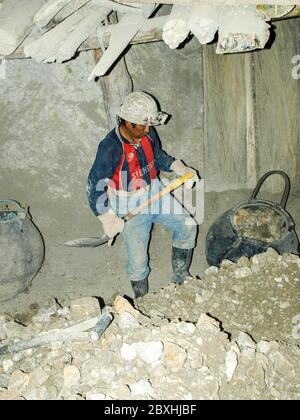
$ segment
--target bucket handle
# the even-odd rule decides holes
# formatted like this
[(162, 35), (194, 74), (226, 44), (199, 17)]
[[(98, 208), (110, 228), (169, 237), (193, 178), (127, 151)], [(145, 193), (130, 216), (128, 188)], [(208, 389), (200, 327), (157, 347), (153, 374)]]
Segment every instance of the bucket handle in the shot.
[(284, 179), (285, 183), (285, 187), (281, 200), (279, 204), (283, 209), (285, 209), (289, 195), (290, 191), (290, 180), (288, 176), (285, 172), (278, 170), (272, 170), (263, 175), (258, 182), (250, 198), (249, 197), (249, 202), (255, 200), (258, 193), (263, 183), (270, 175), (277, 174), (281, 175)]

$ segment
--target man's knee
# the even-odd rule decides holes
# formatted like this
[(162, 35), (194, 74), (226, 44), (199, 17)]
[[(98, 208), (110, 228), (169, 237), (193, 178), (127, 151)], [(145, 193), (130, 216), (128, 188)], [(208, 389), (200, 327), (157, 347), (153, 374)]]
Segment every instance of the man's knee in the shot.
[(180, 220), (180, 224), (176, 232), (174, 232), (173, 242), (173, 246), (184, 249), (190, 249), (195, 247), (197, 232), (197, 224), (192, 217), (185, 216)]

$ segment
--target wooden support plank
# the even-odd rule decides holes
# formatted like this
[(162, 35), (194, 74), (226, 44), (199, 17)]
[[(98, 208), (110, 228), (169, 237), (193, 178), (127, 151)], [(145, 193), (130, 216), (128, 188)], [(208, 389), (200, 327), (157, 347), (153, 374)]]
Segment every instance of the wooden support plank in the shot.
[[(168, 19), (168, 16), (160, 16), (146, 20), (143, 26), (130, 42), (130, 43), (135, 44), (143, 43), (148, 42), (158, 41), (162, 39), (162, 29)], [(104, 35), (103, 41), (105, 46), (109, 46), (109, 40), (117, 24), (108, 25), (103, 35)], [(89, 39), (90, 44), (96, 41), (99, 46), (99, 40), (95, 37)]]
[(109, 46), (105, 51), (102, 57), (99, 62), (92, 71), (88, 79), (90, 82), (96, 77), (105, 75), (110, 68), (119, 57), (129, 44), (134, 37), (145, 24), (148, 18), (152, 13), (155, 8), (151, 6), (149, 7), (144, 7), (143, 13), (139, 15), (127, 15), (123, 16), (118, 24), (116, 24), (111, 34)]
[(33, 27), (33, 18), (37, 11), (43, 5), (43, 0), (31, 0), (29, 3), (28, 0), (5, 0), (1, 8), (0, 15), (0, 55), (8, 55), (13, 53), (26, 37)]
[[(112, 0), (93, 0), (93, 4), (99, 5), (99, 7), (106, 8), (122, 13), (140, 13), (141, 10), (140, 5), (137, 4), (136, 7), (129, 5), (124, 5), (116, 2)], [(65, 6), (54, 18), (53, 20), (56, 24), (62, 21), (72, 14), (78, 9), (88, 2), (87, 0), (73, 0)]]
[(245, 89), (246, 111), (246, 131), (247, 153), (247, 187), (252, 190), (256, 185), (258, 180), (257, 173), (257, 157), (255, 123), (255, 113), (254, 106), (255, 108), (254, 97), (254, 77), (253, 58), (253, 54), (245, 54), (244, 60), (245, 72)]
[(39, 62), (63, 62), (73, 57), (78, 48), (96, 29), (100, 22), (104, 20), (111, 11), (110, 9), (99, 8), (99, 6), (91, 4), (87, 4), (87, 5), (78, 10), (72, 15), (51, 30), (47, 32), (38, 39), (24, 46), (24, 52), (25, 56), (34, 58)]
[(47, 25), (54, 16), (63, 8), (69, 3), (73, 0), (50, 0), (40, 8), (34, 17), (34, 23), (40, 28), (41, 28)]
[[(296, 5), (300, 5), (300, 1), (298, 0), (290, 1), (292, 0), (264, 0), (260, 2), (257, 0), (199, 0), (159, 0), (159, 4), (174, 4), (186, 6), (189, 5), (211, 5), (211, 4), (219, 6), (230, 5), (236, 6), (247, 5), (256, 5), (260, 3), (264, 4), (275, 5), (289, 5), (293, 4)], [(149, 4), (153, 4), (157, 2), (157, 0), (122, 0), (123, 4), (130, 3)]]
[[(300, 105), (300, 80), (293, 78), (292, 69), (296, 65), (292, 63), (292, 58), (300, 54), (298, 35), (299, 31), (299, 22), (296, 18), (284, 21), (276, 22), (276, 38), (271, 48), (264, 50), (262, 54), (253, 51), (253, 56), (255, 67), (255, 92), (256, 104), (255, 108), (257, 132), (258, 177), (269, 171), (275, 169), (282, 170), (290, 176), (292, 189), (299, 189), (300, 183), (299, 113)], [(274, 176), (269, 178), (264, 185), (263, 189), (274, 192), (281, 192), (283, 188), (283, 182), (280, 176)]]
[[(109, 74), (100, 78), (100, 83), (102, 90), (103, 97), (103, 101), (107, 116), (107, 126), (108, 130), (112, 130), (116, 125), (116, 115), (119, 108), (124, 99), (128, 94), (132, 92), (133, 88), (132, 80), (128, 72), (125, 60), (123, 56), (114, 67)], [(102, 54), (100, 50), (95, 50), (95, 57), (100, 59)], [(97, 52), (101, 53), (97, 57)]]
[[(69, 3), (62, 9), (59, 12), (52, 20), (53, 24), (58, 24), (74, 13), (80, 8), (82, 7), (89, 2), (91, 1), (89, 0), (73, 0)], [(95, 0), (92, 2), (95, 3)]]
[[(126, 65), (125, 57), (122, 57), (107, 75), (100, 78), (99, 81), (102, 91), (103, 102), (107, 117), (107, 127), (110, 132), (117, 124), (116, 117), (118, 111), (121, 103), (123, 102), (125, 97), (133, 91), (133, 82)], [(99, 49), (94, 51), (95, 60), (97, 64), (102, 56), (102, 50)], [(110, 21), (113, 25), (118, 23), (118, 17), (117, 13), (113, 13), (110, 17)]]
[(216, 55), (215, 50), (215, 45), (204, 45), (203, 50), (204, 94), (204, 139), (205, 161), (205, 173), (206, 187), (208, 191), (220, 191), (228, 189), (247, 188), (247, 146), (246, 129), (245, 78), (244, 74), (245, 68), (244, 61), (246, 54), (232, 54)]
[[(161, 41), (162, 37), (162, 28), (167, 20), (167, 16), (160, 16), (147, 20), (144, 26), (134, 38), (132, 39), (131, 44), (139, 44), (144, 43)], [(97, 50), (100, 48), (99, 38), (95, 36), (91, 36), (85, 41), (81, 45), (78, 49), (78, 51), (85, 51), (94, 49)], [(30, 58), (24, 54), (24, 47), (21, 45), (15, 52), (15, 53), (5, 58), (8, 59), (19, 59)], [(115, 25), (111, 25), (107, 26), (107, 30), (103, 34), (103, 42), (106, 48), (109, 44), (109, 40), (111, 35), (111, 31)]]
[(133, 5), (129, 4), (125, 5), (116, 1), (117, 0), (93, 0), (99, 4), (99, 6), (104, 7), (110, 8), (115, 11), (119, 13), (141, 13), (141, 8), (140, 4)]

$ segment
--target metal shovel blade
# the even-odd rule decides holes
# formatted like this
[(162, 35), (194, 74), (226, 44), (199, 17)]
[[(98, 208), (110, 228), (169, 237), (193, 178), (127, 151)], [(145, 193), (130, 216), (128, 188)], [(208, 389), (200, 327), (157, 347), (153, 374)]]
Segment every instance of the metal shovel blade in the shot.
[(111, 239), (105, 234), (104, 234), (100, 237), (95, 237), (81, 238), (69, 241), (64, 243), (64, 245), (71, 247), (78, 247), (82, 248), (87, 247), (97, 247), (109, 241)]

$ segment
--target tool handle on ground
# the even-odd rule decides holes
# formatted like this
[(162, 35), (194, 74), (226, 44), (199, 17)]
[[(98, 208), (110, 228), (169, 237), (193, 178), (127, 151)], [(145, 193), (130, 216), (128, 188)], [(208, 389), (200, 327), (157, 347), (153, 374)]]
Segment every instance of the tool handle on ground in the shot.
[(152, 205), (154, 203), (170, 192), (174, 190), (184, 183), (186, 180), (190, 179), (195, 175), (191, 172), (187, 173), (187, 174), (180, 177), (173, 181), (160, 191), (147, 200), (138, 207), (133, 210), (123, 217), (123, 220), (126, 222), (130, 220), (135, 216), (138, 214), (145, 208)]

